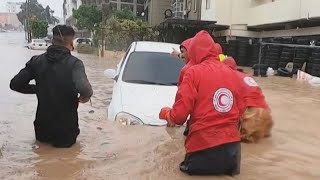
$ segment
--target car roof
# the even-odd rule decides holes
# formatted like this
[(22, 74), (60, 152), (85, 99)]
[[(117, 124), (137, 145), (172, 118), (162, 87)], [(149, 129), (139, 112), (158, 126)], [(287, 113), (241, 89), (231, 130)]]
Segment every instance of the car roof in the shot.
[(135, 51), (138, 52), (158, 52), (171, 53), (173, 51), (173, 47), (174, 48), (179, 51), (180, 44), (167, 43), (161, 42), (143, 41), (138, 41), (136, 42)]

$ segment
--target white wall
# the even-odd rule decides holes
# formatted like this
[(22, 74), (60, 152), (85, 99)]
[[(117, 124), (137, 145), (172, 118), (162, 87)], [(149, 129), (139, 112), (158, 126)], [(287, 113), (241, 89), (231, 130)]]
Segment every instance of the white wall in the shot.
[(249, 14), (249, 21), (248, 25), (251, 26), (266, 24), (278, 23), (285, 22), (293, 21), (301, 19), (316, 18), (320, 18), (320, 13), (319, 9), (320, 5), (320, 0), (277, 0), (277, 1), (250, 8)]
[(259, 25), (276, 23), (293, 21), (296, 20), (300, 19), (300, 0), (281, 0), (274, 2), (265, 4), (255, 7), (250, 8), (249, 12), (248, 10), (249, 15), (249, 19), (248, 26), (254, 26)]
[(320, 0), (301, 0), (301, 18), (306, 18), (304, 19), (311, 18), (316, 18), (320, 17), (320, 9), (319, 11), (320, 5)]
[(248, 22), (248, 11), (251, 5), (251, 0), (215, 0), (215, 6), (216, 8), (215, 13), (215, 17), (218, 25), (223, 25), (242, 24), (247, 24)]
[(67, 0), (66, 6), (67, 16), (66, 14), (66, 19), (72, 16), (73, 12), (73, 9), (77, 9), (77, 4), (72, 2), (74, 1), (72, 0)]
[(215, 12), (216, 12), (215, 16), (216, 18), (217, 24), (222, 25), (229, 25), (231, 24), (231, 20), (232, 12), (231, 10), (232, 0), (216, 0), (215, 4), (216, 8)]
[[(202, 0), (201, 9), (201, 20), (208, 21), (215, 21), (216, 19), (216, 0)], [(207, 2), (209, 3), (209, 7), (207, 9)]]

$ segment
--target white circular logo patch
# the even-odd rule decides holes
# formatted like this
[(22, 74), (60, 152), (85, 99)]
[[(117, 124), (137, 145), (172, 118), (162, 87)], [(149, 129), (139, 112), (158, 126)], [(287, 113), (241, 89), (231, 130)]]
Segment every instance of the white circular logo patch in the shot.
[(245, 83), (249, 86), (256, 87), (258, 86), (257, 82), (251, 77), (244, 77), (244, 79), (243, 79)]
[(225, 113), (230, 111), (233, 105), (234, 100), (233, 99), (233, 95), (231, 91), (229, 89), (225, 88), (219, 88), (215, 93), (213, 99), (213, 103), (214, 107), (218, 112)]

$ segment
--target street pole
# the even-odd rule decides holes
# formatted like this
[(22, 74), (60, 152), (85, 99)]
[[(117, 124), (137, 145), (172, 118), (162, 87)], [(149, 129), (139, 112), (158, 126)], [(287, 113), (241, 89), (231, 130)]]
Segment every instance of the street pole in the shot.
[(27, 0), (27, 12), (28, 26), (28, 42), (30, 43), (32, 38), (31, 34), (31, 30), (29, 26), (30, 26), (31, 11), (29, 10), (31, 9), (30, 4), (30, 0)]
[(29, 38), (28, 33), (29, 29), (28, 24), (28, 0), (26, 0), (25, 5), (25, 12), (26, 16), (25, 21), (25, 33), (26, 39), (29, 43)]

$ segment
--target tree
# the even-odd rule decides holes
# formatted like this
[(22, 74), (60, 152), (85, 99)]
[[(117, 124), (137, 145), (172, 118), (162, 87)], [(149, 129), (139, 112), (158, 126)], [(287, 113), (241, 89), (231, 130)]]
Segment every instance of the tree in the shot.
[(76, 25), (79, 29), (86, 29), (91, 31), (92, 33), (97, 28), (102, 21), (102, 12), (98, 10), (97, 6), (91, 5), (81, 5), (78, 9), (73, 11), (73, 17), (77, 20)]
[(45, 21), (37, 19), (30, 21), (30, 27), (32, 34), (33, 37), (36, 38), (46, 37), (48, 32), (48, 23)]
[[(59, 20), (54, 17), (53, 14), (54, 11), (49, 8), (51, 7), (47, 6), (45, 10), (42, 5), (36, 0), (30, 0), (30, 2), (28, 6), (25, 4), (27, 3), (23, 3), (20, 8), (21, 10), (17, 15), (17, 16), (19, 20), (22, 24), (25, 24), (25, 20), (31, 18), (35, 18), (40, 19), (44, 21), (46, 21), (50, 24), (60, 23), (59, 22)], [(29, 9), (29, 18), (27, 17), (28, 15), (26, 9), (27, 8)]]

